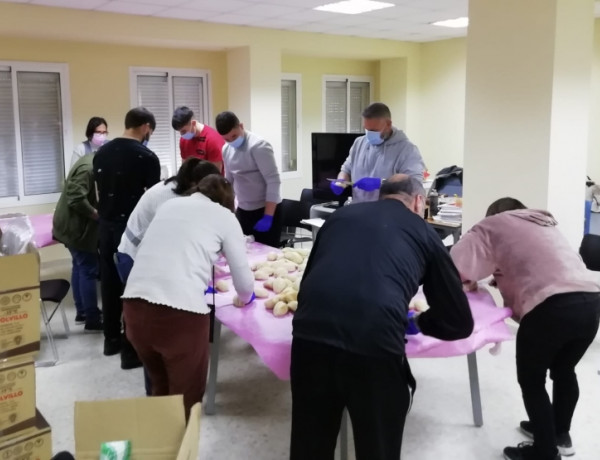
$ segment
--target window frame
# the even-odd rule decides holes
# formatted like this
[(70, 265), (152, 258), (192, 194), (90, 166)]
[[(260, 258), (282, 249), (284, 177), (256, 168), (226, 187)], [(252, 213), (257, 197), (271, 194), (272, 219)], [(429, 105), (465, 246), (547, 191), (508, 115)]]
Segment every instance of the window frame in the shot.
[(303, 172), (302, 137), (303, 132), (302, 129), (302, 75), (298, 73), (282, 73), (280, 81), (289, 80), (295, 81), (296, 85), (296, 167), (296, 171), (291, 171), (283, 172), (283, 148), (280, 153), (281, 174), (281, 179), (295, 179), (303, 177), (302, 170)]
[(17, 160), (17, 169), (19, 188), (17, 197), (0, 197), (0, 209), (5, 208), (39, 205), (56, 203), (62, 192), (26, 196), (24, 192), (24, 178), (22, 142), (18, 90), (17, 72), (58, 73), (60, 80), (63, 150), (63, 166), (62, 170), (63, 182), (68, 174), (70, 159), (74, 148), (73, 143), (71, 102), (69, 68), (68, 64), (62, 63), (23, 61), (10, 61), (0, 60), (0, 69), (10, 68), (13, 100), (13, 114), (15, 130), (15, 137)]
[[(326, 104), (326, 97), (327, 87), (326, 89), (327, 82), (333, 81), (334, 82), (361, 83), (369, 83), (369, 99), (370, 103), (373, 103), (373, 95), (374, 91), (373, 86), (373, 77), (356, 75), (341, 75), (322, 75), (322, 132), (327, 132), (326, 113), (327, 115)], [(347, 109), (346, 118), (346, 129), (345, 133), (349, 133), (350, 119), (350, 111)], [(347, 86), (346, 95), (347, 108), (350, 108), (350, 85)]]
[[(212, 102), (212, 84), (211, 71), (206, 69), (197, 69), (166, 67), (129, 67), (130, 91), (130, 108), (134, 108), (138, 106), (137, 88), (137, 76), (166, 76), (168, 81), (169, 93), (168, 95), (169, 99), (168, 103), (171, 108), (171, 114), (174, 110), (173, 85), (173, 77), (189, 77), (202, 78), (203, 82), (202, 95), (204, 99), (203, 116), (205, 124), (212, 125), (212, 115), (213, 111)], [(173, 130), (173, 135), (171, 139), (172, 159), (171, 170), (172, 175), (176, 174), (181, 163), (181, 157), (178, 158), (178, 151), (177, 138), (175, 132), (169, 124), (169, 129)], [(198, 114), (195, 114), (196, 119)]]

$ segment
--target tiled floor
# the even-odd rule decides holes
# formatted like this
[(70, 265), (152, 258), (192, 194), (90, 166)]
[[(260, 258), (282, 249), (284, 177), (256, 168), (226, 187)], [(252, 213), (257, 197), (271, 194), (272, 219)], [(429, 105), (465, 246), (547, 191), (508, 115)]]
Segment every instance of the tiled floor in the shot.
[[(450, 459), (473, 460), (500, 459), (503, 446), (517, 443), (524, 439), (515, 429), (524, 414), (514, 369), (514, 343), (505, 343), (499, 356), (491, 356), (487, 350), (481, 350), (478, 355), (485, 423), (482, 428), (475, 428), (472, 423), (466, 358), (412, 360), (411, 364), (419, 386), (412, 412), (409, 416), (404, 436), (403, 458), (410, 460), (433, 460)], [(260, 361), (251, 348), (228, 330), (223, 331), (216, 415), (203, 417), (201, 428), (200, 456), (201, 460), (235, 460), (239, 459), (282, 460), (288, 457), (291, 403), (288, 382), (279, 381)], [(57, 341), (62, 360), (55, 368), (37, 368), (38, 405), (53, 427), (54, 450), (73, 450), (73, 407), (76, 400), (137, 397), (144, 395), (141, 370), (121, 371), (119, 357), (103, 357), (102, 352), (102, 335), (83, 335), (81, 326), (72, 326), (73, 333), (69, 339)], [(595, 460), (600, 459), (600, 439), (598, 435), (600, 403), (600, 342), (595, 342), (578, 369), (582, 396), (575, 419), (572, 433), (577, 453), (576, 459)], [(43, 271), (45, 277), (68, 277), (68, 264), (64, 263)], [(70, 321), (75, 317), (71, 299), (67, 302)], [(44, 358), (50, 354), (46, 342), (42, 342)], [(58, 317), (53, 321), (56, 330), (60, 332), (60, 321)]]

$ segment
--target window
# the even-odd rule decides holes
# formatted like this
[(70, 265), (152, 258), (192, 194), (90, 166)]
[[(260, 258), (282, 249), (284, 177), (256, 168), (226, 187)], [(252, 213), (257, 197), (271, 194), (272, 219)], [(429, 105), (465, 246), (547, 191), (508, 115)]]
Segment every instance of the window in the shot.
[(179, 133), (172, 129), (171, 124), (172, 114), (176, 107), (186, 105), (194, 111), (194, 119), (209, 125), (210, 121), (208, 90), (209, 78), (208, 72), (176, 69), (141, 69), (135, 68), (131, 70), (132, 100), (132, 106), (144, 106), (154, 114), (157, 124), (156, 129), (151, 137), (148, 147), (158, 156), (164, 171), (163, 176), (167, 177), (175, 174), (181, 163), (181, 159), (179, 147)]
[(362, 119), (361, 115), (364, 108), (370, 104), (371, 98), (371, 82), (369, 77), (350, 77), (326, 76), (324, 79), (324, 97), (323, 116), (324, 130), (327, 132), (343, 132), (358, 133), (363, 132)]
[(282, 136), (282, 173), (299, 173), (300, 169), (298, 152), (300, 151), (299, 143), (300, 121), (301, 117), (300, 108), (300, 75), (284, 74), (281, 82)]
[(67, 128), (70, 124), (68, 93), (68, 73), (66, 65), (58, 64), (12, 63), (0, 63), (0, 204), (8, 206), (49, 203), (57, 200), (65, 177), (65, 152), (70, 152), (70, 134)]

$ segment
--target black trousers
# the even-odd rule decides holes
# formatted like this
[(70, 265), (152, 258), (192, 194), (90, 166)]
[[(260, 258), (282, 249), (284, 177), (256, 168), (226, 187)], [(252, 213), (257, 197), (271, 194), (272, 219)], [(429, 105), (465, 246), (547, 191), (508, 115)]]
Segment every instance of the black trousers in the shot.
[(277, 205), (276, 211), (273, 217), (273, 223), (270, 230), (266, 232), (258, 232), (253, 229), (256, 224), (264, 215), (265, 208), (249, 211), (237, 208), (236, 212), (236, 216), (242, 228), (244, 235), (253, 235), (256, 241), (263, 244), (274, 247), (279, 247), (281, 238), (282, 226), (282, 219), (281, 206)]
[(333, 460), (337, 438), (340, 428), (343, 409), (347, 409), (352, 422), (357, 460), (399, 460), (405, 419), (411, 403), (411, 393), (408, 382), (412, 377), (405, 357), (401, 355), (392, 355), (384, 357), (363, 356), (314, 342), (294, 338), (292, 344), (291, 383), (293, 407), (290, 460)]
[(101, 270), (101, 293), (103, 314), (104, 330), (105, 339), (116, 339), (121, 338), (121, 328), (122, 306), (121, 297), (123, 293), (124, 286), (121, 280), (114, 262), (114, 257), (126, 226), (126, 222), (115, 222), (100, 220), (99, 231), (99, 246)]
[[(518, 331), (516, 345), (517, 376), (522, 392), (524, 404), (533, 429), (536, 458), (540, 460), (554, 459), (557, 453), (556, 435), (570, 432), (572, 418), (579, 398), (579, 390), (575, 368), (592, 342), (598, 330), (600, 317), (600, 295), (596, 293), (570, 293), (552, 296), (523, 317)], [(545, 387), (546, 377), (548, 369), (553, 383), (553, 399), (551, 403)]]

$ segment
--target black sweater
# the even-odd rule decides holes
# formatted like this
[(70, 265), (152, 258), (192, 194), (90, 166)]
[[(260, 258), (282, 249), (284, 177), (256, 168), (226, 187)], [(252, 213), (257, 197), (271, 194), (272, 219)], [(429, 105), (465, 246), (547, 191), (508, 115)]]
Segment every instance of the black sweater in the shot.
[(300, 288), (298, 309), (293, 320), (293, 337), (326, 344), (363, 355), (404, 354), (408, 305), (422, 283), (430, 309), (419, 317), (419, 326), (423, 333), (444, 340), (455, 340), (468, 337), (473, 331), (473, 318), (456, 268), (437, 234), (423, 219), (406, 208), (402, 202), (393, 199), (350, 205), (339, 210), (329, 217), (317, 235)]

